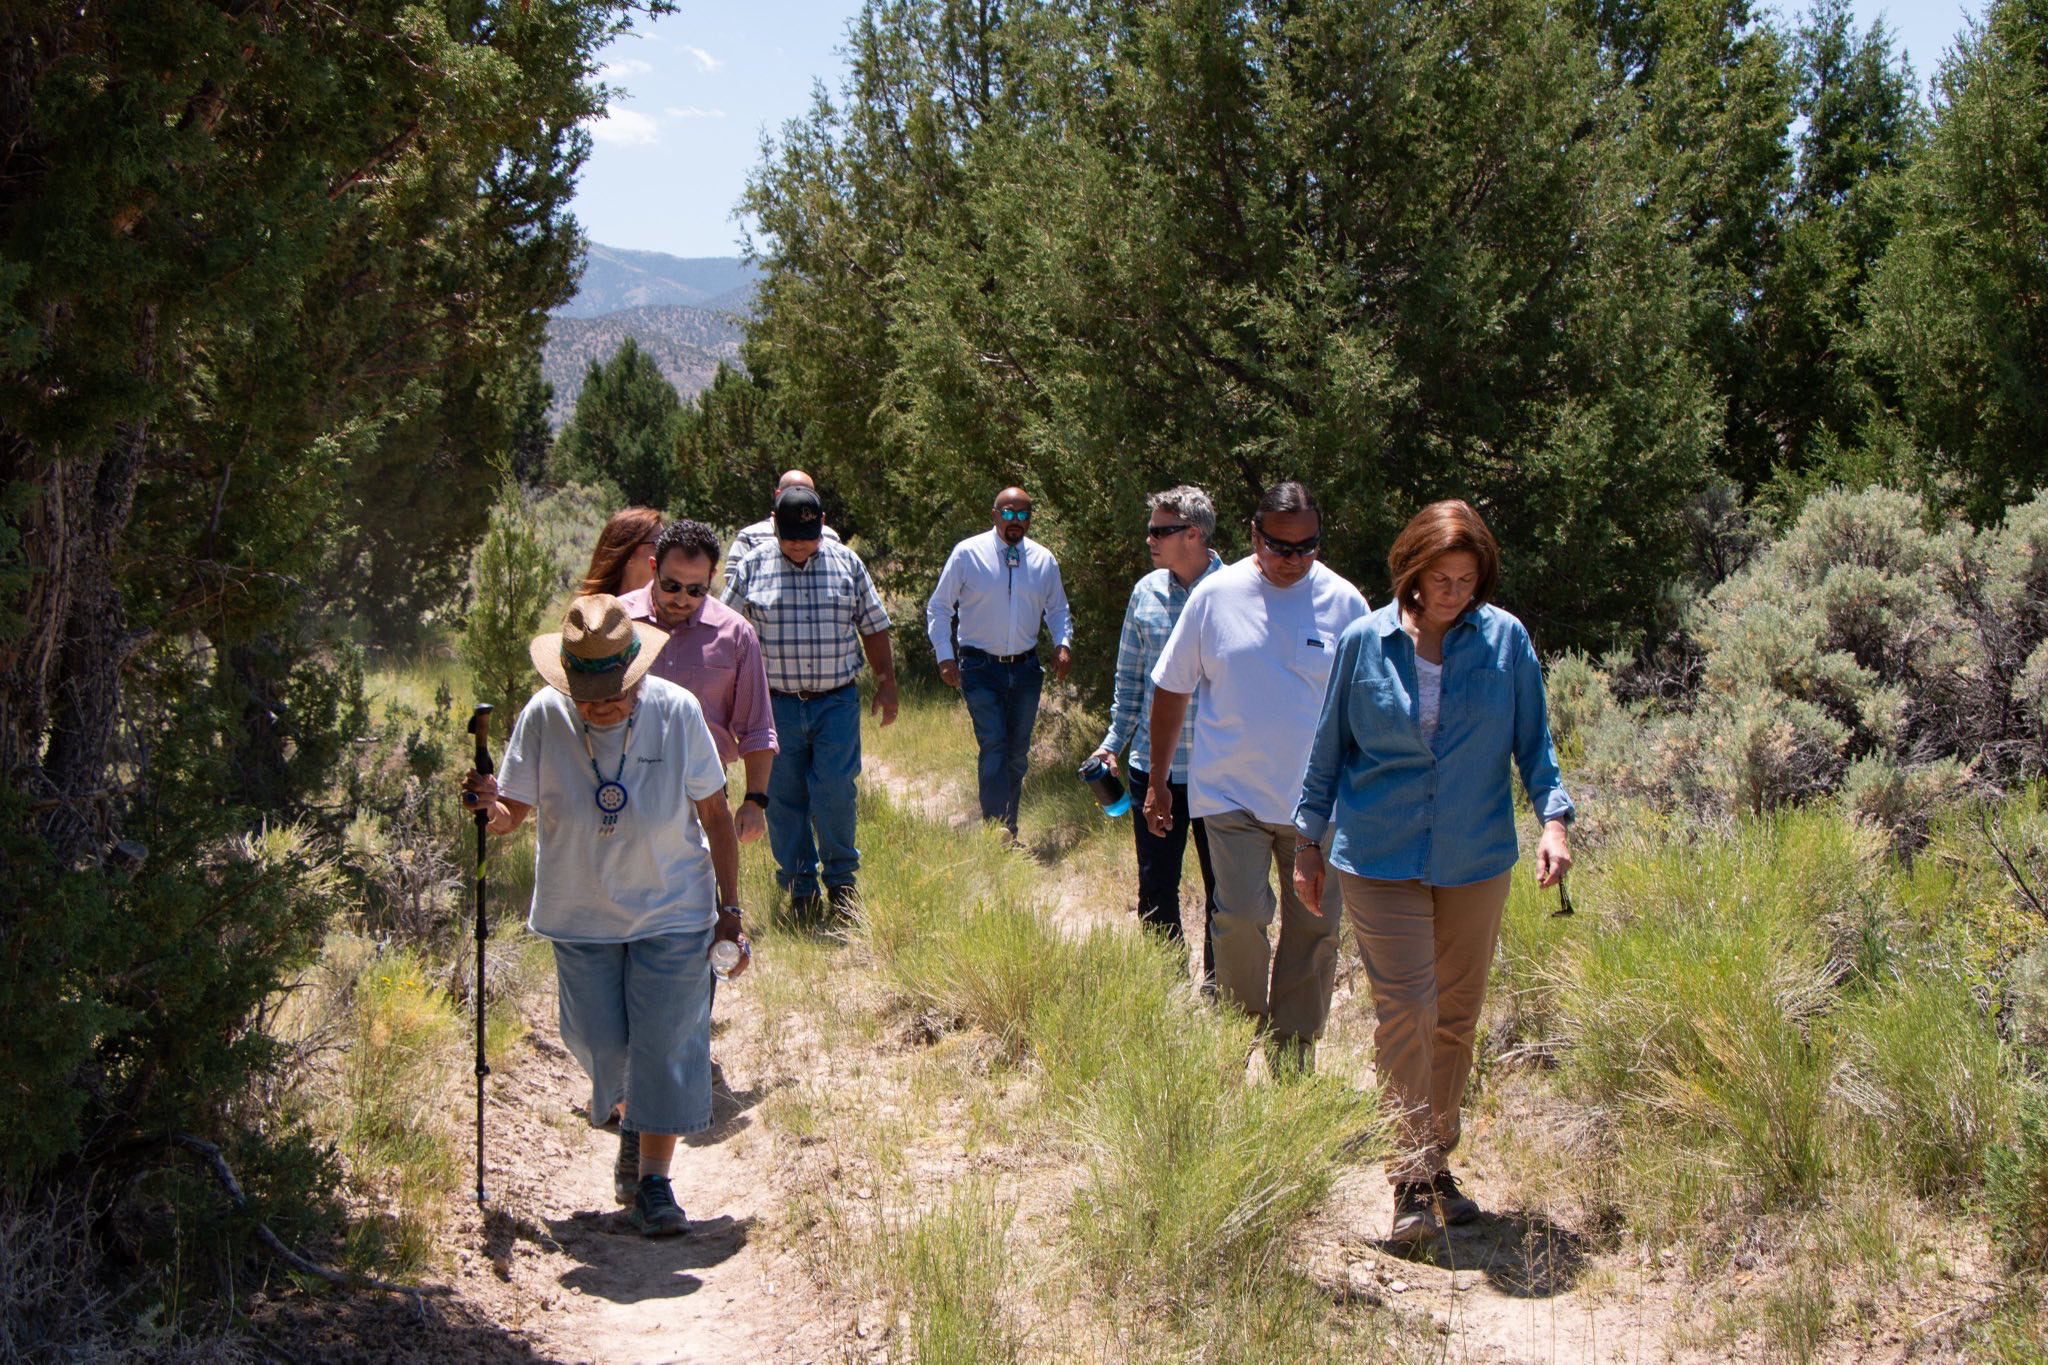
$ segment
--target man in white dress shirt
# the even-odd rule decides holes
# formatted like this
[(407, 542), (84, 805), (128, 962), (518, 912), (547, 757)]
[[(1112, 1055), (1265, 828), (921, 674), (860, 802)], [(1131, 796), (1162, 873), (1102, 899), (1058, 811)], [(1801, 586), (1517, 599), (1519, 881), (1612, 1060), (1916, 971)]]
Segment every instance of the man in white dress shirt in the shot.
[(1037, 650), (1041, 620), (1054, 641), (1054, 673), (1063, 682), (1071, 667), (1071, 617), (1057, 561), (1043, 546), (1028, 538), (1034, 504), (1024, 489), (1003, 489), (994, 502), (991, 531), (962, 540), (953, 548), (926, 609), (927, 628), (944, 682), (960, 690), (970, 712), (979, 747), (978, 792), (984, 820), (1000, 820), (1013, 840), (1016, 836), (1022, 783), (1028, 768), (1031, 737), (1039, 705), (1043, 673)]

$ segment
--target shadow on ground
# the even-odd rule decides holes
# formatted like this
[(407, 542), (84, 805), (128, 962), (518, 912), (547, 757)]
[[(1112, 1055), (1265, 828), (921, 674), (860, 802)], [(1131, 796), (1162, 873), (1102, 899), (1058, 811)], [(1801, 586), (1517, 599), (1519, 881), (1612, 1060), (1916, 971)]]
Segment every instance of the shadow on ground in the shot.
[(251, 1310), (246, 1326), (252, 1344), (270, 1361), (415, 1362), (425, 1360), (477, 1362), (481, 1365), (518, 1365), (555, 1359), (462, 1303), (428, 1297), (312, 1292), (288, 1294)]
[(736, 1256), (747, 1244), (755, 1221), (724, 1216), (690, 1220), (685, 1235), (646, 1239), (634, 1229), (625, 1211), (581, 1211), (567, 1218), (549, 1220), (547, 1225), (563, 1252), (580, 1263), (560, 1277), (562, 1287), (620, 1304), (685, 1297), (701, 1288), (704, 1282), (692, 1272), (712, 1268)]
[(1497, 1292), (1516, 1298), (1547, 1298), (1569, 1291), (1584, 1271), (1589, 1249), (1586, 1238), (1540, 1214), (1506, 1211), (1483, 1214), (1471, 1223), (1446, 1229), (1446, 1233), (1412, 1248), (1382, 1244), (1387, 1253), (1447, 1271), (1481, 1272)]

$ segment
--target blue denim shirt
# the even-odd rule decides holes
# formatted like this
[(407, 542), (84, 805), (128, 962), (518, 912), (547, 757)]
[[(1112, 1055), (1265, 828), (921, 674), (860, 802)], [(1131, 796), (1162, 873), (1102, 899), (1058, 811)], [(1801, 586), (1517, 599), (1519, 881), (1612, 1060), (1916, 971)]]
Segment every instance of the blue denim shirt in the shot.
[(1434, 741), (1425, 746), (1419, 726), (1415, 650), (1400, 621), (1398, 604), (1391, 602), (1349, 627), (1340, 638), (1294, 821), (1303, 838), (1317, 841), (1335, 824), (1328, 861), (1341, 870), (1376, 879), (1417, 880), (1436, 886), (1461, 886), (1489, 879), (1512, 867), (1518, 855), (1508, 771), (1512, 755), (1538, 820), (1571, 819), (1575, 809), (1563, 788), (1548, 724), (1542, 672), (1526, 630), (1515, 617), (1488, 604), (1465, 612), (1444, 635), (1441, 707)]

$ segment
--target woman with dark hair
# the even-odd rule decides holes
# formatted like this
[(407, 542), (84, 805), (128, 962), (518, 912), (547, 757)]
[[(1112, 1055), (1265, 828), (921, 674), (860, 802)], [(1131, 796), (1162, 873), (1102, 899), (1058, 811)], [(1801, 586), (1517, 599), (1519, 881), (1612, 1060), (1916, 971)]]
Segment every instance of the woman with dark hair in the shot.
[(1327, 862), (1338, 870), (1346, 913), (1360, 945), (1376, 1011), (1375, 1064), (1389, 1102), (1397, 1107), (1401, 1145), (1387, 1171), (1395, 1193), (1391, 1240), (1411, 1244), (1435, 1235), (1438, 1220), (1466, 1223), (1480, 1212), (1447, 1167), (1460, 1135), (1459, 1111), (1472, 1064), (1473, 1040), (1518, 849), (1510, 784), (1512, 759), (1541, 827), (1535, 869), (1540, 887), (1557, 883), (1571, 863), (1567, 830), (1574, 807), (1563, 789), (1548, 724), (1542, 672), (1525, 627), (1489, 601), (1499, 580), (1499, 547), (1480, 516), (1463, 501), (1443, 501), (1422, 509), (1398, 537), (1388, 557), (1394, 600), (1347, 629), (1339, 641), (1295, 818), (1299, 839), (1293, 874), (1304, 902), (1316, 905), (1327, 873), (1319, 844), (1334, 825)]
[(659, 511), (643, 506), (630, 506), (612, 516), (601, 533), (579, 592), (580, 596), (601, 595), (620, 596), (646, 586), (655, 577), (654, 543), (663, 525), (663, 517)]

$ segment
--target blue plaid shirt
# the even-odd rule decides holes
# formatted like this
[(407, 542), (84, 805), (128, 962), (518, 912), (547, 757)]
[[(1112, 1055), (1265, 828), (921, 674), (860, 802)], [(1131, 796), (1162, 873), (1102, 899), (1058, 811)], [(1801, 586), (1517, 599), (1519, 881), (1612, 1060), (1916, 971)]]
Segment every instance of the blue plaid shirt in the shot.
[[(1149, 731), (1155, 689), (1149, 678), (1188, 600), (1193, 586), (1182, 587), (1169, 570), (1158, 569), (1140, 579), (1133, 589), (1122, 624), (1117, 657), (1110, 728), (1099, 747), (1115, 754), (1130, 744), (1129, 766), (1150, 773)], [(1191, 742), (1200, 695), (1190, 700), (1168, 776), (1171, 782), (1186, 782), (1191, 753)], [(1198, 583), (1223, 567), (1220, 557), (1213, 551)]]
[(892, 625), (860, 557), (840, 542), (825, 538), (802, 567), (791, 563), (773, 540), (747, 553), (737, 565), (723, 601), (746, 617), (759, 637), (770, 689), (782, 692), (831, 690), (853, 681), (864, 661), (861, 637), (887, 631)]

